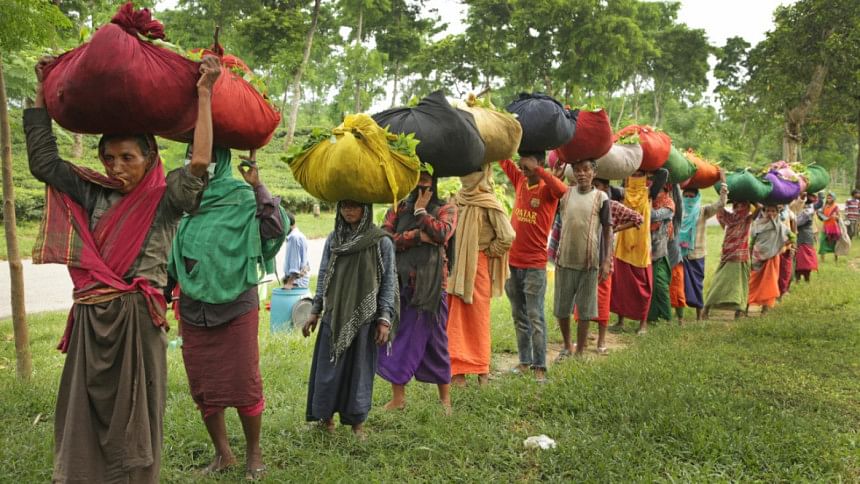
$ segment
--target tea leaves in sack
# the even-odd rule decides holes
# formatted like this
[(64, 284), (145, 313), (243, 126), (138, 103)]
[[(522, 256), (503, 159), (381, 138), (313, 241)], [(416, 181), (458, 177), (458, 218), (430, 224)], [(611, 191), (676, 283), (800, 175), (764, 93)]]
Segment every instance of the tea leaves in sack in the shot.
[(563, 159), (568, 162), (574, 162), (584, 160), (595, 160), (608, 153), (613, 143), (613, 137), (611, 127), (607, 113), (602, 109), (594, 111), (579, 111), (576, 120), (576, 128), (573, 137), (558, 149)]
[(521, 93), (518, 98), (507, 106), (507, 111), (514, 114), (522, 127), (522, 137), (519, 148), (519, 152), (535, 152), (552, 150), (568, 142), (573, 138), (576, 127), (576, 113), (566, 109), (560, 102), (549, 96), (539, 93), (530, 94)]
[(414, 143), (409, 136), (393, 134), (382, 128), (367, 114), (348, 115), (342, 124), (329, 132), (325, 131), (317, 132), (304, 151), (286, 160), (292, 171), (294, 177), (308, 193), (317, 198), (330, 202), (352, 200), (363, 203), (395, 203), (409, 194), (417, 186), (421, 164), (415, 154)]
[(653, 171), (663, 167), (668, 158), (671, 147), (671, 141), (670, 137), (661, 131), (657, 131), (649, 126), (631, 125), (619, 131), (615, 136), (616, 143), (619, 139), (633, 135), (639, 135), (639, 143), (642, 147), (643, 151), (643, 159), (639, 169), (645, 171)]
[(830, 176), (827, 170), (821, 166), (816, 164), (812, 164), (806, 167), (807, 190), (808, 193), (816, 193), (826, 188), (830, 183)]
[[(757, 177), (747, 169), (727, 173), (726, 178), (726, 182), (728, 189), (728, 199), (731, 201), (737, 201), (759, 203), (766, 201), (773, 188), (772, 184), (767, 181), (763, 181)], [(719, 193), (719, 187), (715, 186), (715, 190)]]
[(691, 178), (696, 172), (696, 165), (687, 159), (681, 151), (680, 151), (673, 146), (670, 149), (669, 157), (663, 167), (667, 169), (669, 173), (669, 183), (680, 183)]
[(622, 180), (633, 174), (640, 167), (643, 156), (643, 151), (641, 146), (637, 144), (613, 144), (608, 153), (596, 160), (596, 170), (595, 177), (613, 180)]
[(421, 140), (416, 152), (422, 162), (432, 165), (436, 176), (463, 176), (479, 170), (485, 161), (485, 145), (471, 113), (453, 108), (441, 90), (432, 93), (423, 99), (416, 106), (391, 109), (373, 115), (373, 119), (382, 127), (388, 129), (391, 133), (414, 134), (416, 139)]
[(696, 155), (692, 149), (688, 149), (685, 156), (696, 166), (696, 170), (693, 176), (689, 179), (681, 184), (681, 188), (690, 188), (701, 189), (713, 186), (720, 181), (720, 168), (716, 165)]
[(165, 37), (163, 25), (152, 18), (148, 9), (135, 10), (130, 2), (120, 8), (109, 24), (100, 27), (88, 42), (60, 56), (44, 69), (43, 91), (48, 112), (59, 125), (73, 132), (99, 134), (150, 133), (160, 135), (180, 135), (193, 129), (197, 115), (197, 98), (196, 83), (199, 76), (199, 64), (161, 46)]
[(474, 95), (470, 95), (465, 103), (455, 103), (455, 108), (470, 113), (474, 120), (485, 147), (484, 162), (492, 162), (512, 158), (519, 148), (523, 133), (521, 125), (513, 115), (498, 110), (488, 102), (480, 102)]

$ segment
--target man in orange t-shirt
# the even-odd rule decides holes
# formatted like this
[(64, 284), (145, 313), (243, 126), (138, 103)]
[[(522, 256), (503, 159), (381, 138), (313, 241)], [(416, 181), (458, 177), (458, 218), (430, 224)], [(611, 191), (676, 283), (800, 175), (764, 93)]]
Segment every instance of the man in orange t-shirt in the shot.
[(541, 381), (545, 380), (546, 362), (546, 324), (544, 314), (544, 304), (547, 281), (546, 274), (548, 239), (560, 198), (567, 192), (567, 186), (563, 181), (544, 169), (545, 152), (520, 153), (519, 167), (509, 160), (499, 162), (517, 192), (511, 222), (516, 234), (509, 256), (511, 275), (506, 284), (506, 292), (511, 303), (516, 332), (519, 357), (518, 371), (523, 372), (530, 368), (534, 370), (536, 378)]

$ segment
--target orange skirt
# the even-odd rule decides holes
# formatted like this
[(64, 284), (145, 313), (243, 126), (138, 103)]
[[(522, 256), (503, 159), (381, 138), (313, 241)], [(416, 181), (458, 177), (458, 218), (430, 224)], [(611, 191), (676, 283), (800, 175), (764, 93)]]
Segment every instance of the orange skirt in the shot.
[(447, 331), (452, 375), (473, 374), (489, 374), (491, 355), (491, 332), (490, 317), (491, 283), (489, 273), (488, 259), (485, 254), (479, 253), (477, 268), (475, 278), (472, 304), (466, 304), (459, 296), (449, 295), (449, 313), (447, 325)]
[(778, 282), (780, 270), (780, 259), (778, 255), (768, 260), (757, 270), (751, 270), (749, 286), (750, 290), (749, 295), (749, 304), (761, 306), (770, 308), (775, 306), (776, 300), (780, 295)]
[[(608, 324), (610, 317), (610, 309), (612, 286), (612, 275), (610, 274), (605, 281), (599, 283), (597, 288), (598, 294), (598, 310), (597, 317), (592, 319), (592, 321), (598, 322), (599, 326), (604, 327), (608, 326)], [(579, 321), (578, 311), (575, 307), (574, 314), (574, 320)]]
[(686, 307), (685, 285), (684, 276), (684, 267), (683, 263), (678, 263), (672, 270), (670, 289), (670, 300), (672, 308), (682, 308)]

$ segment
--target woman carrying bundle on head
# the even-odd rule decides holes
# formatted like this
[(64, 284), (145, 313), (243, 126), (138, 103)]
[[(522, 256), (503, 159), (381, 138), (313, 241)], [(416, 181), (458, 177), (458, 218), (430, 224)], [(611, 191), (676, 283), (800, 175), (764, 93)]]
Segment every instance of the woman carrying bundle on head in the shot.
[(762, 211), (753, 224), (751, 230), (752, 260), (749, 287), (749, 298), (747, 306), (747, 312), (750, 305), (760, 306), (763, 315), (775, 305), (777, 299), (780, 295), (779, 285), (780, 265), (780, 255), (789, 243), (792, 238), (790, 230), (779, 220), (779, 208), (774, 205), (767, 205)]
[(361, 439), (365, 438), (364, 423), (371, 408), (374, 377), (377, 369), (378, 347), (386, 344), (390, 338), (390, 332), (399, 320), (399, 306), (394, 245), (389, 234), (374, 225), (372, 205), (348, 200), (337, 202), (335, 230), (327, 237), (320, 265), (316, 293), (311, 314), (301, 330), (306, 338), (320, 325), (315, 346), (309, 381), (306, 418), (308, 422), (319, 422), (326, 431), (333, 432), (335, 428), (333, 413), (338, 413), (342, 424), (351, 426), (355, 435)]
[(836, 202), (836, 198), (834, 192), (828, 192), (823, 206), (818, 210), (817, 215), (819, 219), (823, 222), (823, 229), (820, 236), (819, 247), (818, 253), (823, 261), (826, 254), (834, 253), (834, 260), (838, 262), (838, 256), (835, 251), (836, 245), (841, 236), (841, 232), (839, 224), (840, 210)]
[(392, 385), (392, 400), (384, 406), (386, 410), (401, 409), (406, 406), (406, 386), (412, 379), (437, 385), (440, 401), (446, 413), (450, 413), (451, 405), (449, 391), (451, 376), (451, 366), (446, 328), (448, 317), (448, 297), (446, 291), (448, 279), (449, 245), (457, 224), (457, 210), (456, 205), (445, 203), (437, 197), (437, 179), (427, 172), (422, 172), (417, 186), (407, 199), (387, 211), (382, 228), (392, 235), (395, 246), (400, 292), (400, 321), (397, 337), (388, 351), (380, 353), (378, 374)]
[(706, 298), (702, 318), (708, 319), (712, 308), (733, 310), (735, 319), (739, 319), (747, 307), (749, 294), (750, 258), (749, 244), (750, 240), (750, 228), (757, 210), (748, 202), (732, 202), (732, 211), (724, 207), (717, 212), (717, 219), (725, 232), (720, 260), (720, 264), (715, 272)]
[(259, 363), (258, 333), (259, 319), (258, 284), (267, 264), (272, 263), (285, 237), (286, 218), (277, 198), (273, 198), (260, 179), (253, 152), (239, 166), (244, 182), (232, 176), (231, 154), (229, 149), (217, 147), (213, 150), (215, 168), (197, 211), (184, 217), (174, 240), (168, 267), (169, 274), (180, 284), (179, 313), (181, 318), (182, 354), (191, 392), (215, 448), (215, 456), (204, 473), (222, 472), (236, 463), (230, 446), (225, 421), (225, 407), (236, 407), (246, 438), (246, 475), (253, 480), (261, 477), (265, 470), (260, 443), (262, 416), (265, 406)]
[(797, 236), (797, 247), (794, 266), (796, 282), (803, 278), (806, 282), (810, 282), (810, 275), (812, 271), (817, 271), (818, 267), (818, 261), (814, 246), (815, 242), (815, 227), (814, 223), (815, 211), (814, 206), (818, 198), (813, 194), (801, 194), (804, 203), (803, 207), (799, 212), (796, 217), (798, 233)]
[(491, 298), (501, 296), (509, 273), (508, 264), (508, 253), (513, 242), (515, 234), (504, 208), (495, 196), (492, 179), (492, 166), (486, 163), (480, 171), (461, 177), (462, 188), (454, 198), (459, 214), (459, 221), (455, 237), (455, 263), (449, 278), (449, 312), (447, 330), (451, 363), (452, 381), (455, 385), (465, 385), (467, 374), (477, 374), (479, 384), (487, 384), (491, 354), (491, 331), (490, 308)]
[[(197, 86), (197, 118), (194, 134), (194, 147), (188, 164), (165, 175), (155, 139), (151, 134), (114, 134), (101, 137), (97, 151), (107, 176), (60, 159), (42, 87), (44, 69), (51, 59), (42, 59), (36, 67), (37, 86), (34, 107), (24, 111), (23, 125), (26, 134), (30, 172), (48, 187), (41, 231), (34, 252), (34, 263), (60, 263), (68, 265), (74, 285), (74, 301), (59, 349), (67, 353), (59, 386), (54, 419), (54, 482), (158, 482), (161, 460), (162, 428), (167, 390), (166, 328), (164, 288), (167, 283), (167, 259), (176, 228), (184, 213), (193, 213), (199, 206), (212, 154), (211, 92), (221, 71), (216, 57), (204, 57)], [(134, 121), (135, 113), (117, 110)]]
[(644, 172), (638, 171), (626, 179), (623, 193), (624, 205), (638, 212), (643, 218), (643, 224), (637, 228), (624, 231), (617, 235), (612, 283), (611, 312), (618, 314), (618, 322), (609, 329), (615, 332), (623, 331), (625, 318), (631, 318), (639, 321), (638, 335), (647, 332), (647, 321), (653, 290), (651, 251), (651, 204), (668, 180), (668, 171), (662, 168), (655, 171), (650, 177)]
[[(695, 308), (697, 320), (701, 320), (704, 303), (703, 288), (705, 270), (706, 246), (706, 226), (707, 220), (713, 217), (727, 204), (728, 186), (723, 181), (718, 201), (702, 207), (700, 191), (695, 188), (686, 188), (683, 192), (684, 213), (679, 235), (679, 241), (684, 269), (684, 293), (687, 306)], [(721, 176), (724, 181), (724, 173), (720, 170)]]

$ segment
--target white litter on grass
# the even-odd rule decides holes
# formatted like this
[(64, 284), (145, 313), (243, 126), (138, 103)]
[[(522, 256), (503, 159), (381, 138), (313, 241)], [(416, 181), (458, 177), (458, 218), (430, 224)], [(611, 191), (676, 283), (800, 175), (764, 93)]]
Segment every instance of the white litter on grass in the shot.
[(524, 446), (528, 449), (535, 449), (539, 448), (543, 450), (554, 449), (557, 445), (555, 441), (547, 436), (542, 434), (538, 436), (532, 436), (528, 438), (523, 441)]

